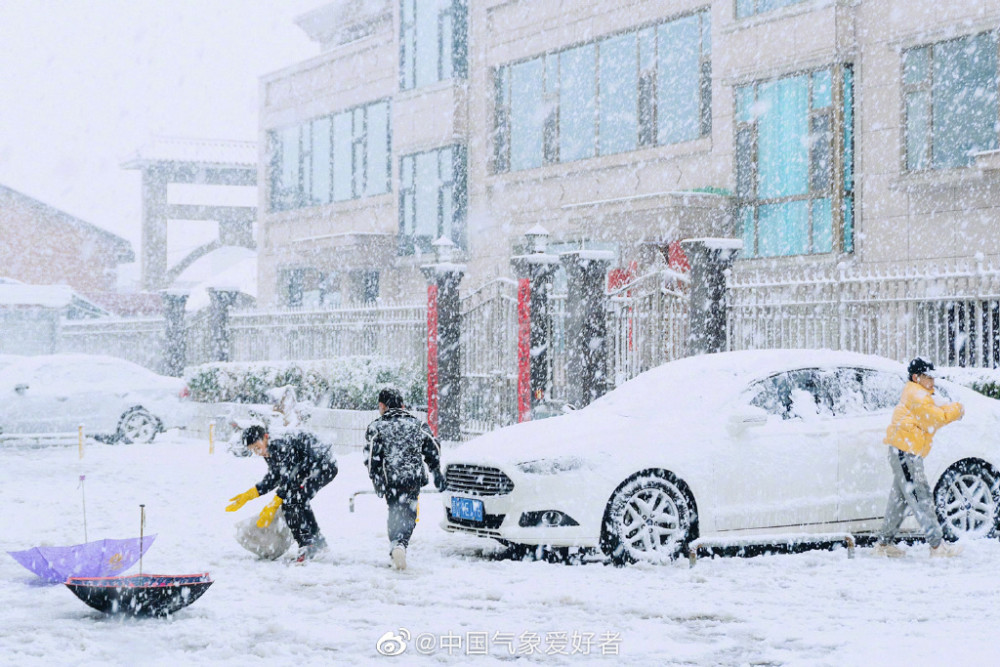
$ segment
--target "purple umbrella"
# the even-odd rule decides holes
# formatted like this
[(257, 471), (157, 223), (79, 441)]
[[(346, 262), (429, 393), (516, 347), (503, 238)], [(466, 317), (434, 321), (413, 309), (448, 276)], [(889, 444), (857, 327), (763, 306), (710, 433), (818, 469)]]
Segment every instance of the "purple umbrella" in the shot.
[(54, 547), (35, 547), (27, 550), (8, 552), (14, 559), (46, 581), (57, 583), (65, 582), (68, 577), (105, 577), (119, 575), (136, 563), (150, 546), (157, 535), (149, 535), (142, 538), (134, 538), (121, 540), (105, 539), (72, 546)]

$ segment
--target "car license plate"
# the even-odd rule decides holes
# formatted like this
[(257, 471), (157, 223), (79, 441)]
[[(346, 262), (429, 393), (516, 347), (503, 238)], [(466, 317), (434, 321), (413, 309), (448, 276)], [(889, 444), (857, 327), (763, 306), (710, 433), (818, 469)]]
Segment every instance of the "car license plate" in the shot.
[(482, 500), (458, 497), (452, 497), (451, 501), (452, 505), (452, 518), (470, 520), (478, 522), (482, 522), (484, 516)]

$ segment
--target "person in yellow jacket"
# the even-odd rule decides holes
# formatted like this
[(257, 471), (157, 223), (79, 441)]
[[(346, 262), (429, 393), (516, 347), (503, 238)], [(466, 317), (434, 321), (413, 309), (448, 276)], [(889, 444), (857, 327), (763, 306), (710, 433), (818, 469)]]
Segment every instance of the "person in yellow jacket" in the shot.
[(936, 516), (933, 497), (924, 469), (923, 460), (930, 451), (933, 438), (938, 429), (963, 417), (965, 408), (957, 401), (939, 407), (933, 399), (936, 372), (933, 363), (919, 357), (911, 361), (907, 369), (908, 381), (904, 386), (899, 404), (895, 408), (884, 441), (889, 447), (889, 463), (894, 475), (883, 526), (879, 534), (876, 555), (890, 557), (903, 557), (906, 552), (892, 544), (908, 508), (912, 512), (925, 535), (932, 557), (958, 556), (962, 549), (944, 543), (941, 529)]

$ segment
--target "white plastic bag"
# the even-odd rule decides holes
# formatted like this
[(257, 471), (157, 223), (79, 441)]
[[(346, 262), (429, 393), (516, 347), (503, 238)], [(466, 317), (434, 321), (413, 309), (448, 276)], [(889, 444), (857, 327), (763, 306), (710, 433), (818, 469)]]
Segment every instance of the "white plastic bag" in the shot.
[(268, 560), (275, 560), (285, 553), (294, 541), (283, 515), (283, 511), (279, 509), (274, 520), (265, 529), (257, 526), (258, 516), (254, 515), (236, 525), (236, 540), (243, 547), (260, 558)]

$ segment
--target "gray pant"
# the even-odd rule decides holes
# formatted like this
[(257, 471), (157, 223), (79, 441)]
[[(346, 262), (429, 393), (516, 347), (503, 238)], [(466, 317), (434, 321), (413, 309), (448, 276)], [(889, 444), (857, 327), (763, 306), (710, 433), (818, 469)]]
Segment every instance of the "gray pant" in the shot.
[(388, 536), (391, 546), (399, 544), (406, 548), (415, 528), (417, 513), (417, 505), (419, 494), (419, 488), (412, 489), (388, 489), (386, 496), (388, 506), (387, 527)]
[(893, 446), (889, 446), (888, 460), (893, 473), (893, 482), (889, 497), (883, 526), (878, 537), (879, 542), (884, 545), (893, 541), (904, 518), (907, 508), (912, 512), (923, 532), (929, 545), (935, 548), (942, 540), (942, 532), (936, 516), (933, 497), (924, 470), (922, 457), (904, 452)]

